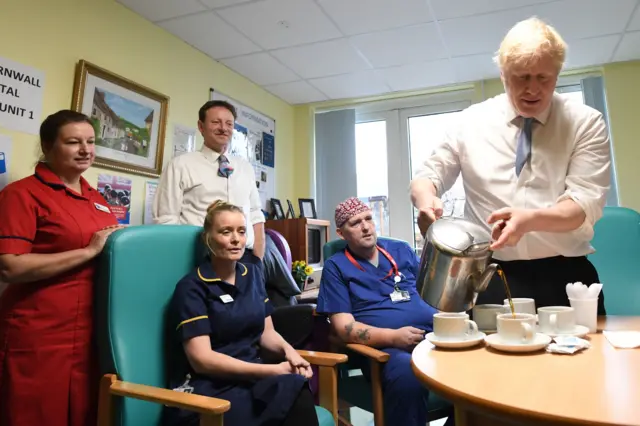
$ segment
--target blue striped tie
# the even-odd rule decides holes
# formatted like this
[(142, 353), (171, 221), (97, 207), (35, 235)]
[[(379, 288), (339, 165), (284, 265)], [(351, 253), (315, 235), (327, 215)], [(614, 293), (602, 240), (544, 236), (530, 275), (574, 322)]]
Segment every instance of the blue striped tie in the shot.
[(532, 130), (533, 118), (524, 118), (524, 123), (518, 137), (518, 143), (516, 155), (516, 164), (515, 162), (516, 175), (519, 176), (522, 169), (531, 156)]
[(233, 173), (234, 169), (230, 164), (228, 158), (224, 155), (220, 155), (218, 159), (219, 163), (219, 165), (218, 176), (228, 178)]

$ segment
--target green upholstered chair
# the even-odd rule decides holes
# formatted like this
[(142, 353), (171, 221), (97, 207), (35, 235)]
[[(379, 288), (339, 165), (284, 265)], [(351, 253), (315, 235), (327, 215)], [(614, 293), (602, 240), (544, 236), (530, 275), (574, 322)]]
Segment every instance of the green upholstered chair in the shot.
[(596, 252), (588, 256), (596, 268), (603, 286), (607, 315), (640, 315), (640, 254), (640, 214), (634, 210), (622, 207), (605, 207), (603, 217), (595, 224), (594, 231), (595, 235), (591, 243)]
[[(169, 332), (165, 320), (167, 306), (177, 282), (197, 265), (205, 253), (199, 239), (200, 227), (181, 225), (147, 225), (130, 227), (116, 232), (110, 237), (100, 258), (96, 284), (96, 325), (100, 364), (103, 375), (100, 389), (99, 426), (159, 426), (163, 404), (182, 407), (202, 413), (201, 425), (223, 425), (224, 412), (229, 411), (230, 403), (222, 400), (167, 390), (166, 361), (169, 354)], [(321, 407), (316, 409), (321, 426), (333, 426), (337, 424), (337, 364), (346, 361), (346, 356), (339, 354), (329, 354), (300, 351), (307, 360), (319, 367), (320, 390), (319, 397)]]
[[(340, 399), (351, 405), (373, 413), (375, 426), (381, 426), (385, 424), (384, 415), (383, 392), (381, 384), (381, 372), (384, 363), (388, 361), (389, 355), (382, 351), (365, 345), (357, 344), (340, 345), (336, 337), (330, 340), (335, 344), (331, 347), (332, 352), (345, 351), (349, 357), (348, 362), (339, 366), (338, 393)], [(453, 415), (453, 406), (432, 392), (429, 392), (429, 421), (433, 421)], [(340, 238), (327, 243), (323, 247), (323, 258), (328, 259), (332, 256), (346, 247), (346, 242)], [(370, 381), (356, 371), (365, 367), (368, 362), (371, 374)], [(402, 241), (393, 238), (379, 237), (378, 240), (389, 240)]]

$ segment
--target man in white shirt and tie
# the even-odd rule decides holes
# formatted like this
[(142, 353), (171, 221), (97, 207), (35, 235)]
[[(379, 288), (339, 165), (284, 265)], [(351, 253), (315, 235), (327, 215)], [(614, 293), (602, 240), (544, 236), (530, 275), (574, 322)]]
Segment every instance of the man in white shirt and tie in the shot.
[[(555, 93), (556, 82), (565, 60), (566, 44), (555, 30), (536, 17), (515, 24), (505, 37), (496, 56), (506, 93), (469, 107), (459, 114), (460, 120), (429, 158), (425, 160), (411, 183), (411, 200), (419, 212), (418, 224), (423, 233), (442, 213), (442, 203), (439, 197), (450, 188), (461, 172), (466, 195), (465, 218), (483, 226), (493, 234), (493, 258), (503, 267), (514, 297), (533, 297), (538, 306), (569, 305), (565, 284), (579, 281), (589, 285), (599, 281), (597, 272), (586, 256), (594, 251), (590, 244), (594, 225), (601, 217), (610, 185), (610, 147), (609, 134), (601, 113), (585, 105), (567, 100)], [(477, 303), (503, 303), (504, 289), (495, 276), (486, 291), (479, 294)], [(604, 314), (604, 299), (601, 293), (598, 308), (599, 314)]]
[(213, 201), (220, 199), (243, 208), (247, 221), (247, 251), (262, 259), (265, 252), (264, 214), (261, 209), (261, 203), (256, 184), (255, 173), (251, 164), (243, 158), (226, 153), (232, 137), (237, 114), (234, 105), (224, 101), (209, 101), (200, 108), (199, 115), (198, 128), (204, 139), (204, 143), (200, 151), (186, 153), (173, 159), (162, 173), (153, 206), (153, 223), (166, 224), (186, 224), (202, 226), (206, 215), (207, 208)]

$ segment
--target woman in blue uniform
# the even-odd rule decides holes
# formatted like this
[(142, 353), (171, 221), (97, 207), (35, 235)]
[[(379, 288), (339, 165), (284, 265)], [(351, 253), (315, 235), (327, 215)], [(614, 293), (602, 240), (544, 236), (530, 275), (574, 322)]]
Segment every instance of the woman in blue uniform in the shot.
[[(272, 308), (266, 296), (262, 264), (240, 263), (245, 247), (246, 220), (241, 208), (217, 200), (208, 209), (204, 223), (203, 238), (211, 253), (211, 258), (185, 277), (177, 284), (170, 306), (170, 321), (180, 347), (171, 363), (171, 387), (175, 390), (214, 397), (231, 401), (231, 409), (224, 416), (225, 426), (269, 426), (318, 425), (314, 403), (307, 381), (312, 376), (311, 367), (275, 330), (270, 316)], [(200, 414), (176, 408), (165, 408), (164, 425), (198, 425)], [(261, 350), (285, 360), (275, 364), (268, 364), (262, 361)]]

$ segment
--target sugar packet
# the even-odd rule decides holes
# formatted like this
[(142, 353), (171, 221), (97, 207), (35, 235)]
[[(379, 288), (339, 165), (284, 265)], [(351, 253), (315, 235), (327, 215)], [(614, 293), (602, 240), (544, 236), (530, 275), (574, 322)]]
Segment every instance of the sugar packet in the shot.
[(573, 336), (558, 336), (553, 339), (555, 343), (552, 343), (547, 346), (546, 351), (550, 353), (569, 354), (573, 354), (581, 350), (586, 349), (591, 347), (590, 341)]

